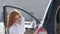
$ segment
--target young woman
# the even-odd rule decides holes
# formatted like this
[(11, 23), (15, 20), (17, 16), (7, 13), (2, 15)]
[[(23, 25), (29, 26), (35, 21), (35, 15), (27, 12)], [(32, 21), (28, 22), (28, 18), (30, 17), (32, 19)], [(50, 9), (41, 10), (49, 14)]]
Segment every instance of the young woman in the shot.
[(9, 30), (9, 34), (24, 34), (25, 30), (24, 23), (25, 19), (24, 18), (21, 14), (20, 11), (16, 10), (12, 10), (9, 15), (8, 17), (7, 24), (7, 29)]

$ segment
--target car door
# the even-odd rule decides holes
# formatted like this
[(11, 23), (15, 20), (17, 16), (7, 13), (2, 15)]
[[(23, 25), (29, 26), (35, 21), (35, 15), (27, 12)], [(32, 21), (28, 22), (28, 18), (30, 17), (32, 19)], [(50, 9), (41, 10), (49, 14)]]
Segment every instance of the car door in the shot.
[[(9, 33), (6, 31), (8, 31), (7, 27), (6, 29), (7, 19), (9, 15), (10, 10), (15, 9), (16, 9), (21, 12), (24, 17), (26, 22), (31, 22), (29, 23), (26, 25), (24, 25), (29, 27), (29, 24), (34, 22), (34, 24), (32, 24), (34, 27), (36, 24), (36, 23), (40, 23), (40, 22), (37, 18), (32, 15), (33, 14), (35, 14), (33, 12), (29, 12), (25, 10), (14, 6), (7, 5), (3, 6), (4, 17), (5, 29), (5, 34)], [(29, 34), (32, 34), (35, 30), (33, 28), (33, 31), (30, 27), (30, 29), (27, 29), (25, 33), (26, 34), (31, 33)], [(31, 26), (31, 27), (32, 27), (33, 26)], [(32, 32), (30, 32), (30, 31), (31, 31)]]
[(44, 21), (43, 27), (48, 31), (48, 34), (60, 34), (60, 21), (59, 23), (60, 19), (60, 0), (52, 0), (52, 1), (48, 10), (46, 17)]
[[(8, 14), (11, 9), (17, 9), (18, 10), (21, 11), (22, 14), (23, 12), (27, 13), (27, 15), (31, 15), (29, 16), (30, 17), (30, 19), (29, 18), (25, 20), (28, 20), (29, 19), (29, 21), (32, 21), (30, 19), (35, 20), (38, 25), (40, 23), (40, 20), (42, 23), (43, 15), (44, 15), (44, 12), (43, 11), (46, 11), (44, 10), (46, 8), (46, 5), (43, 3), (41, 5), (38, 4), (39, 5), (38, 8), (36, 7), (36, 9), (35, 10), (32, 10), (37, 13), (35, 15), (36, 15), (36, 17), (35, 16), (33, 16), (34, 13), (33, 12), (30, 12), (20, 8), (14, 6), (7, 5), (3, 6), (3, 12), (4, 12), (4, 23), (6, 28), (6, 25), (7, 23), (6, 22), (7, 22)], [(26, 31), (26, 34), (29, 34), (29, 33), (32, 34), (35, 30), (30, 30), (29, 29)], [(7, 33), (6, 31), (7, 29), (5, 28), (5, 34)], [(42, 8), (42, 6), (44, 7), (43, 10), (41, 8)], [(45, 27), (45, 25), (43, 24), (44, 25), (43, 27)], [(47, 23), (44, 21), (44, 23)], [(39, 6), (41, 6), (41, 8)], [(42, 10), (40, 11), (40, 9)], [(49, 31), (46, 29), (47, 31)], [(37, 10), (37, 9), (39, 9)], [(31, 13), (33, 13), (31, 14)], [(38, 14), (40, 14), (38, 15)], [(42, 16), (42, 18), (41, 17)], [(39, 20), (39, 19), (41, 19)], [(48, 3), (47, 3), (48, 4)], [(34, 9), (34, 8), (33, 8)], [(35, 11), (36, 10), (36, 11)], [(39, 12), (38, 11), (39, 11)], [(25, 15), (26, 15), (26, 14)], [(26, 16), (27, 17), (27, 16)], [(36, 17), (37, 17), (37, 18)]]

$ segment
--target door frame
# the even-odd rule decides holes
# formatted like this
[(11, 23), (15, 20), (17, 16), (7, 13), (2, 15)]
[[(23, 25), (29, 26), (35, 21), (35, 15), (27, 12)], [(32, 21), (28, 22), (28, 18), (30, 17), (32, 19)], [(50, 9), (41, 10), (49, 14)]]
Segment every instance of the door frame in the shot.
[(55, 21), (56, 11), (58, 7), (59, 3), (60, 5), (60, 0), (52, 0), (52, 2), (49, 8), (46, 16), (44, 22), (43, 26), (48, 32), (48, 34), (55, 34)]
[[(35, 22), (40, 24), (40, 21), (34, 16), (27, 11), (21, 8), (15, 7), (17, 6), (6, 5), (4, 6), (3, 7), (3, 15), (4, 19), (3, 17), (4, 21), (4, 26), (6, 27), (7, 17), (6, 19), (7, 16), (6, 13), (7, 8), (6, 10), (7, 7), (12, 8), (18, 9), (23, 11), (32, 17), (37, 21)], [(6, 29), (5, 27), (5, 34), (6, 34)]]

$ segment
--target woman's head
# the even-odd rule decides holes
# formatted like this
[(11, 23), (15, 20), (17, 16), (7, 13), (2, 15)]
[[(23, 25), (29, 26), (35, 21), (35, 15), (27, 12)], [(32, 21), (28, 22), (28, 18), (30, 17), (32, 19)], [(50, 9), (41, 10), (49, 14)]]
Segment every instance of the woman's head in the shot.
[(7, 27), (10, 28), (10, 26), (14, 24), (15, 23), (21, 22), (22, 18), (21, 13), (17, 10), (12, 10), (9, 15), (7, 22)]

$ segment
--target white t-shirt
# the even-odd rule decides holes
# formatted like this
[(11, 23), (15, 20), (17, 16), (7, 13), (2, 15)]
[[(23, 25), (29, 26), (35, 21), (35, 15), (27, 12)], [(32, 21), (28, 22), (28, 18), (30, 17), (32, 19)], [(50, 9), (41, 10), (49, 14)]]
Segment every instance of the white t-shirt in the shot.
[(16, 23), (14, 24), (10, 27), (9, 32), (11, 34), (24, 34), (25, 33), (25, 29), (24, 24), (25, 26), (24, 22), (24, 19), (22, 20), (20, 25)]

